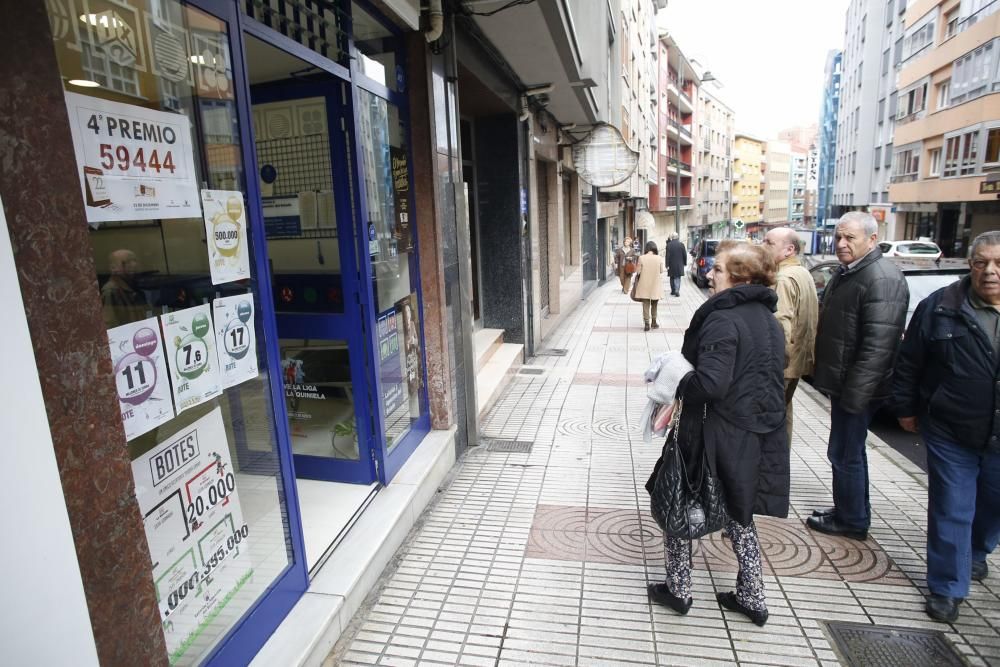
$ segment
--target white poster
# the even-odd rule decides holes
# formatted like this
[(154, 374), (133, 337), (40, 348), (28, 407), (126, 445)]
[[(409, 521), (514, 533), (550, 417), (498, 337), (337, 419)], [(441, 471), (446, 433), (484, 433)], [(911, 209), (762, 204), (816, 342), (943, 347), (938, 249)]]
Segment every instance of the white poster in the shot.
[(65, 97), (88, 222), (95, 224), (110, 221), (199, 217), (201, 213), (191, 142), (190, 122), (187, 116), (66, 92)]
[(250, 278), (250, 267), (247, 234), (246, 216), (242, 193), (238, 191), (210, 190), (202, 190), (201, 195), (212, 281), (214, 285)]
[(214, 325), (217, 341), (223, 388), (228, 388), (258, 376), (252, 293), (242, 294), (213, 300)]
[(159, 609), (171, 664), (181, 658), (194, 639), (219, 613), (253, 573), (247, 551), (249, 529), (242, 515), (228, 442), (220, 408), (216, 409), (131, 462), (137, 499), (143, 518), (151, 559)]
[(143, 434), (173, 418), (174, 414), (162, 339), (157, 318), (152, 318), (124, 325), (107, 330), (117, 390), (127, 441)]
[(210, 307), (206, 304), (160, 316), (175, 405), (177, 414), (221, 394), (222, 390), (215, 336), (212, 328)]

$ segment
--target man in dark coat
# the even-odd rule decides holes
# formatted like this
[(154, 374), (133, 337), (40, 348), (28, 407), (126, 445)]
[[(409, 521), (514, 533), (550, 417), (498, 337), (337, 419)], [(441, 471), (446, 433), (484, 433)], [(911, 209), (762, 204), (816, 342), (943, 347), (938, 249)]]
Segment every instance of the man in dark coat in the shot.
[(958, 619), (960, 602), (969, 595), (970, 579), (980, 581), (988, 576), (987, 556), (996, 548), (1000, 536), (1000, 346), (1000, 230), (981, 233), (972, 244), (969, 276), (930, 295), (920, 304), (910, 322), (896, 366), (894, 385), (895, 410), (903, 429), (921, 433), (927, 449), (928, 481), (927, 584), (930, 592), (925, 609), (930, 618), (949, 623)]
[(688, 254), (686, 248), (679, 240), (679, 235), (674, 232), (667, 244), (666, 252), (667, 268), (668, 276), (670, 280), (671, 294), (676, 297), (680, 296), (679, 292), (684, 271), (687, 261)]
[(892, 261), (883, 257), (877, 245), (877, 223), (869, 213), (850, 211), (839, 220), (835, 234), (835, 251), (842, 266), (823, 292), (816, 341), (816, 356), (813, 385), (831, 398), (831, 431), (828, 446), (828, 458), (832, 466), (833, 508), (815, 510), (806, 522), (809, 527), (820, 532), (865, 540), (871, 519), (866, 443), (868, 427), (875, 412), (890, 395), (893, 363), (901, 341), (909, 298), (908, 287), (900, 270)]

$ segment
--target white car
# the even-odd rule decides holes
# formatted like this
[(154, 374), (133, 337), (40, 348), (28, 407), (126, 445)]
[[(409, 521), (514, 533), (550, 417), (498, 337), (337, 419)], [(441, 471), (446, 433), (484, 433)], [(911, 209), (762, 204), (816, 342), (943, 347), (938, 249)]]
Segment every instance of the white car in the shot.
[(884, 256), (914, 259), (929, 259), (937, 261), (941, 258), (942, 252), (939, 246), (935, 243), (931, 241), (917, 240), (906, 240), (902, 241), (892, 241), (882, 242), (878, 244)]

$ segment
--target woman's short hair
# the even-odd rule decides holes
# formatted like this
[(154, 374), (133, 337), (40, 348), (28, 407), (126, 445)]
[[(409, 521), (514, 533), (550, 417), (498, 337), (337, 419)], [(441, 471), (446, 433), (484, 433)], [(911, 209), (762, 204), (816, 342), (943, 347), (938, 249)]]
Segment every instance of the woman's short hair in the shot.
[(654, 254), (658, 254), (658, 249), (656, 243), (653, 240), (647, 241), (644, 247), (644, 253), (653, 252)]
[(776, 268), (773, 258), (769, 252), (759, 245), (728, 239), (720, 242), (716, 250), (716, 257), (726, 254), (726, 268), (731, 277), (733, 283), (747, 283), (769, 286), (774, 286), (776, 279)]

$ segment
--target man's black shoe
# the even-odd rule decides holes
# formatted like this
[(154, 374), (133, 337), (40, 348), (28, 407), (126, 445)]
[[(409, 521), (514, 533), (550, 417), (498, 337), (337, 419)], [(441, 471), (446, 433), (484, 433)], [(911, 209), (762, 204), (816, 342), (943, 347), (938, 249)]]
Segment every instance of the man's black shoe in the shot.
[(925, 608), (927, 615), (934, 620), (942, 622), (952, 623), (958, 619), (959, 615), (959, 605), (962, 599), (938, 595), (933, 593), (928, 596)]
[(761, 627), (764, 626), (768, 618), (768, 613), (766, 609), (759, 611), (749, 609), (741, 604), (734, 592), (723, 592), (716, 594), (717, 601), (723, 608), (740, 613), (746, 616), (756, 625)]
[(836, 507), (827, 507), (827, 508), (814, 509), (811, 516), (818, 517), (832, 516), (836, 514)]
[(819, 532), (831, 535), (845, 537), (856, 540), (863, 541), (867, 539), (867, 530), (860, 530), (848, 527), (843, 524), (834, 516), (814, 516), (808, 518), (806, 522), (808, 527)]
[(692, 605), (692, 598), (681, 599), (671, 593), (666, 583), (660, 583), (647, 585), (647, 591), (649, 599), (656, 603), (670, 608), (682, 615), (686, 615)]
[(985, 560), (980, 562), (973, 561), (971, 571), (971, 579), (977, 581), (981, 581), (987, 578), (989, 573), (988, 563)]

